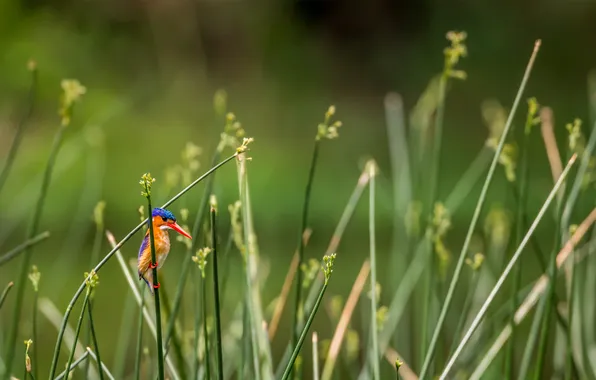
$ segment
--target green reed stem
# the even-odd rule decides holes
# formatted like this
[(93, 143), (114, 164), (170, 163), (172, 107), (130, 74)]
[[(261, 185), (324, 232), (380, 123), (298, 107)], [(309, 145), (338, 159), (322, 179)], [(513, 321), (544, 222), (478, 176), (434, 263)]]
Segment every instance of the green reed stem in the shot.
[(105, 373), (109, 380), (115, 380), (114, 376), (111, 373), (105, 364), (100, 362), (98, 354), (97, 355), (93, 352), (91, 350), (88, 346), (87, 351), (91, 357), (95, 360), (99, 367), (99, 373), (101, 377), (103, 372), (104, 373)]
[(8, 294), (13, 287), (14, 285), (14, 281), (13, 283), (12, 281), (7, 284), (2, 293), (0, 296), (0, 309), (1, 309), (6, 298)]
[[(304, 261), (304, 254), (305, 246), (303, 236), (308, 224), (309, 209), (312, 187), (314, 180), (315, 172), (319, 154), (320, 139), (315, 139), (313, 152), (310, 165), (302, 211), (301, 227), (298, 235), (298, 268), (301, 268), (301, 266)], [(299, 336), (299, 327), (303, 322), (304, 317), (302, 303), (303, 305), (302, 294), (302, 270), (299, 269), (296, 274), (296, 291), (294, 311), (292, 340), (291, 345), (296, 346)]]
[(325, 292), (328, 286), (328, 282), (326, 281), (320, 291), (313, 308), (306, 322), (288, 363), (284, 372), (281, 380), (288, 380), (292, 371), (295, 361), (298, 356), (309, 329), (319, 308)]
[[(103, 225), (96, 224), (96, 232), (94, 238), (91, 255), (90, 266), (98, 260), (99, 254), (101, 247), (103, 231)], [(91, 344), (92, 337), (92, 333), (93, 326), (90, 324), (87, 330), (87, 335), (85, 341), (87, 342), (87, 346)], [(90, 361), (85, 362), (85, 367), (84, 374), (88, 379)], [(89, 301), (89, 308), (90, 310), (91, 301)], [(99, 372), (101, 373), (101, 368), (99, 368)], [(99, 357), (99, 351), (98, 354)]]
[(193, 292), (194, 330), (193, 354), (192, 367), (192, 375), (191, 379), (199, 379), (199, 365), (200, 367), (199, 358), (200, 332), (201, 316), (202, 318), (201, 310), (200, 287), (201, 283), (200, 278), (202, 274), (198, 273), (193, 278), (194, 283)]
[(51, 234), (47, 231), (45, 231), (28, 240), (16, 247), (1, 256), (0, 257), (0, 267), (16, 257), (22, 252), (23, 252), (30, 247), (48, 238)]
[(70, 368), (74, 358), (77, 343), (81, 328), (85, 313), (85, 309), (87, 308), (90, 294), (92, 288), (88, 287), (83, 303), (80, 314), (75, 331), (72, 348), (70, 352), (66, 367), (66, 368)]
[(435, 352), (438, 339), (457, 286), (473, 234), (483, 206), (501, 153), (514, 116), (528, 80), (540, 45), (540, 40), (537, 40), (515, 99), (510, 113), (503, 131), (488, 173), (484, 183), (461, 251), (455, 268), (454, 273), (433, 334), (427, 355), (424, 361), (420, 375), (420, 380), (425, 380), (427, 376)]
[[(523, 235), (524, 219), (527, 200), (528, 178), (529, 174), (528, 170), (529, 140), (532, 123), (531, 119), (533, 115), (528, 114), (528, 118), (524, 132), (520, 152), (520, 160), (521, 164), (519, 170), (518, 179), (519, 195), (517, 205), (516, 221), (515, 240), (515, 246), (519, 246)], [(513, 367), (515, 351), (514, 348), (515, 330), (514, 317), (515, 313), (512, 312), (510, 322), (512, 329), (512, 334), (507, 346), (505, 357), (505, 379), (509, 380), (513, 378)], [(514, 268), (512, 295), (517, 294), (521, 286), (522, 261)], [(513, 296), (511, 298), (512, 311), (515, 311), (518, 306), (518, 302), (517, 297)]]
[[(62, 325), (59, 331), (57, 340), (55, 346), (50, 372), (50, 380), (54, 377), (63, 336), (67, 325), (69, 316), (76, 302), (81, 295), (85, 288), (85, 282), (83, 282), (76, 291), (68, 305), (63, 318)], [(238, 153), (233, 154), (209, 170), (186, 187), (164, 204), (161, 208), (166, 208), (195, 186), (228, 162), (237, 157)], [(93, 270), (93, 272), (98, 273), (99, 271), (111, 257), (147, 223), (148, 219), (143, 221), (132, 230), (97, 264)]]
[(27, 105), (24, 113), (18, 123), (15, 136), (9, 149), (5, 163), (0, 175), (0, 192), (2, 191), (12, 167), (18, 150), (24, 135), (25, 127), (33, 112), (35, 101), (35, 97), (38, 80), (37, 70), (34, 65), (29, 67), (32, 75), (32, 79), (27, 98)]
[(210, 370), (210, 364), (211, 356), (209, 346), (209, 338), (207, 322), (207, 309), (206, 305), (207, 301), (206, 282), (205, 277), (201, 275), (200, 285), (202, 294), (201, 295), (201, 312), (203, 321), (202, 322), (204, 342), (204, 356), (205, 372), (205, 376), (207, 379), (211, 379)]
[[(191, 236), (195, 237), (191, 242), (191, 247), (184, 257), (180, 276), (178, 282), (171, 314), (166, 327), (165, 339), (166, 355), (169, 353), (169, 341), (178, 337), (174, 332), (176, 319), (179, 313), (185, 286), (191, 267), (193, 253), (196, 251), (199, 240), (200, 228), (206, 213), (209, 196), (212, 192), (215, 176), (211, 176), (207, 181), (199, 206), (194, 223)], [(212, 158), (212, 166), (216, 165), (222, 152), (217, 149)]]
[(218, 370), (217, 372), (219, 380), (223, 380), (223, 348), (221, 332), (220, 302), (219, 295), (218, 263), (217, 258), (218, 254), (217, 243), (217, 225), (216, 221), (217, 211), (214, 205), (212, 203), (210, 212), (211, 216), (212, 249), (213, 265), (213, 280), (215, 325), (216, 329), (216, 342), (217, 364)]
[[(40, 192), (37, 200), (32, 222), (28, 232), (28, 239), (31, 240), (37, 235), (46, 198), (54, 167), (62, 141), (63, 134), (66, 128), (66, 125), (61, 125), (58, 130), (55, 136), (44, 172)], [(11, 348), (15, 347), (23, 303), (27, 278), (32, 254), (31, 244), (24, 250), (17, 287), (16, 301), (14, 309), (12, 324), (11, 324), (7, 347)], [(16, 350), (9, 348), (6, 358), (6, 373), (10, 373), (12, 366), (14, 357)]]
[[(542, 375), (544, 359), (545, 359), (552, 314), (551, 310), (551, 306), (557, 307), (554, 303), (557, 273), (557, 265), (556, 260), (561, 244), (561, 234), (558, 233), (560, 228), (564, 202), (566, 193), (564, 185), (559, 194), (555, 219), (555, 234), (553, 248), (550, 254), (548, 271), (549, 281), (547, 290), (545, 295), (546, 299), (545, 307), (541, 313), (536, 313), (534, 318), (541, 320), (540, 338), (538, 346), (536, 369), (534, 376), (534, 380), (539, 380)], [(532, 340), (527, 341), (532, 343)]]
[[(574, 363), (572, 340), (572, 331), (574, 312), (574, 308), (575, 296), (577, 284), (576, 285), (575, 260), (575, 250), (574, 248), (570, 255), (570, 261), (569, 265), (571, 281), (570, 282), (568, 305), (568, 331), (566, 339), (567, 346), (566, 347), (565, 374), (565, 380), (571, 380), (574, 374), (573, 367), (574, 369), (573, 361)], [(592, 365), (588, 363), (587, 365)]]
[(371, 287), (371, 341), (372, 347), (371, 354), (373, 357), (372, 363), (373, 375), (373, 379), (377, 380), (381, 380), (380, 373), (380, 360), (378, 339), (377, 314), (378, 307), (377, 302), (376, 286), (377, 282), (376, 269), (376, 245), (375, 210), (375, 188), (376, 164), (373, 160), (368, 163), (370, 176), (369, 189), (369, 226), (370, 248), (370, 255), (371, 275), (370, 279)]
[[(147, 222), (149, 226), (150, 245), (151, 251), (152, 277), (154, 297), (155, 313), (156, 336), (158, 373), (158, 377), (160, 380), (164, 380), (165, 376), (164, 369), (164, 364), (163, 345), (162, 334), (161, 315), (159, 286), (154, 235), (154, 227), (152, 221), (152, 217), (150, 217)], [(151, 195), (146, 183), (145, 188), (149, 215), (152, 215)]]
[(549, 207), (552, 201), (557, 194), (565, 179), (569, 173), (577, 157), (574, 155), (559, 178), (542, 206), (535, 219), (516, 251), (513, 255), (478, 312), (454, 353), (449, 360), (440, 377), (441, 380), (446, 379), (455, 362), (472, 336), (472, 335), (484, 317), (490, 305), (503, 285), (507, 277), (512, 270), (519, 258), (531, 236)]
[(82, 362), (86, 359), (88, 359), (89, 353), (88, 351), (84, 351), (86, 352), (83, 354), (75, 361), (72, 364), (69, 368), (58, 375), (55, 380), (61, 380), (66, 377)]
[(460, 339), (462, 333), (471, 308), (473, 304), (474, 296), (480, 277), (480, 273), (479, 275), (480, 268), (476, 269), (473, 269), (472, 276), (470, 280), (470, 285), (467, 290), (464, 302), (459, 319), (457, 327), (453, 336), (452, 344), (449, 350), (449, 355), (452, 354), (456, 347), (455, 345), (458, 339)]
[(145, 288), (144, 284), (141, 283), (140, 296), (141, 294), (141, 306), (139, 310), (138, 325), (137, 339), (134, 365), (135, 363), (135, 372), (134, 370), (136, 380), (140, 380), (142, 351), (143, 329), (143, 309), (145, 305), (145, 298), (144, 294)]
[(103, 380), (103, 372), (102, 363), (100, 357), (100, 352), (99, 348), (93, 320), (92, 313), (92, 306), (93, 304), (91, 300), (89, 300), (87, 309), (88, 313), (90, 332), (97, 358), (96, 359), (99, 369), (98, 369), (100, 380)]

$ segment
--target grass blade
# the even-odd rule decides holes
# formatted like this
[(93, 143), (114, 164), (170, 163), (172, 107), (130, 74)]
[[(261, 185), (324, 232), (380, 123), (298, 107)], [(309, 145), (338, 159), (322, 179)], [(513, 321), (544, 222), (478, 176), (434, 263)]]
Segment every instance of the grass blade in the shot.
[(7, 284), (2, 293), (0, 296), (0, 310), (8, 294), (13, 287), (14, 285), (14, 281), (13, 283), (12, 281)]
[(298, 356), (309, 329), (319, 308), (325, 292), (326, 292), (331, 275), (333, 271), (333, 267), (336, 254), (332, 254), (330, 255), (325, 255), (323, 259), (324, 265), (322, 266), (325, 278), (324, 283), (315, 302), (315, 304), (303, 328), (299, 338), (284, 372), (281, 380), (288, 380), (292, 371), (295, 361)]
[(110, 380), (114, 380), (114, 377), (109, 370), (105, 364), (101, 362), (99, 358), (99, 354), (97, 354), (93, 353), (89, 347), (87, 347), (87, 351), (89, 354), (95, 361), (100, 367), (100, 377), (103, 371), (107, 375)]
[[(84, 351), (86, 352), (78, 358), (69, 368), (68, 370), (68, 374), (70, 374), (73, 370), (75, 368), (80, 364), (86, 359), (88, 359), (89, 353), (88, 351)], [(61, 380), (65, 377), (67, 376), (67, 371), (65, 370), (57, 376), (55, 380)]]
[(446, 297), (444, 302), (429, 346), (428, 353), (423, 364), (420, 376), (422, 380), (426, 379), (434, 354), (440, 333), (456, 289), (471, 239), (483, 205), (504, 144), (516, 110), (530, 75), (537, 54), (541, 43), (539, 39), (536, 42), (519, 89), (508, 117), (505, 127), (503, 131), (492, 162), (475, 209), (462, 249), (460, 253)]
[(375, 210), (375, 188), (376, 164), (372, 159), (367, 165), (370, 177), (369, 190), (370, 199), (369, 200), (369, 225), (370, 247), (370, 256), (371, 276), (370, 280), (371, 288), (371, 341), (372, 346), (370, 353), (372, 356), (373, 379), (380, 380), (380, 360), (378, 340), (377, 316), (377, 301), (376, 286), (377, 282), (376, 271), (376, 265)]
[(318, 336), (316, 330), (312, 335), (312, 348), (313, 370), (313, 380), (318, 380), (320, 379), (319, 374), (319, 362), (318, 341)]
[[(209, 170), (186, 187), (164, 204), (161, 208), (166, 208), (178, 199), (195, 186), (228, 162), (236, 158), (239, 153), (236, 152)], [(113, 248), (94, 268), (93, 272), (98, 273), (99, 271), (112, 256), (146, 224), (148, 219), (143, 221), (132, 230), (117, 244)], [(67, 325), (71, 310), (85, 288), (85, 282), (83, 282), (74, 294), (66, 310), (62, 324), (63, 328)], [(64, 331), (62, 327), (59, 332), (54, 351), (50, 372), (50, 378), (54, 377), (56, 371), (56, 367), (61, 345), (62, 337)]]
[(217, 364), (218, 369), (217, 374), (219, 380), (223, 380), (223, 351), (222, 346), (221, 325), (220, 308), (219, 289), (218, 266), (217, 258), (218, 254), (217, 243), (217, 225), (216, 221), (217, 211), (217, 204), (214, 196), (212, 196), (210, 213), (211, 215), (212, 246), (213, 264), (214, 302), (214, 307), (216, 330), (216, 342)]
[(17, 256), (22, 252), (34, 245), (41, 242), (49, 237), (50, 233), (46, 231), (28, 240), (4, 254), (0, 258), (0, 266), (5, 264)]
[(140, 380), (141, 366), (142, 351), (143, 331), (143, 326), (144, 322), (143, 320), (144, 316), (143, 310), (145, 307), (145, 299), (144, 294), (145, 287), (141, 284), (142, 287), (141, 292), (141, 302), (138, 319), (138, 323), (137, 342), (135, 352), (135, 359), (134, 364), (135, 366), (134, 377), (136, 380)]
[[(96, 352), (96, 361), (100, 367), (99, 372), (100, 380), (103, 380), (103, 374), (105, 365), (101, 361), (99, 348), (96, 334), (92, 314), (92, 302), (93, 301), (89, 300), (87, 309), (88, 313), (89, 323), (89, 329), (90, 327), (92, 341)], [(112, 380), (113, 376), (109, 376)], [(106, 372), (109, 373), (109, 371)], [(87, 375), (87, 373), (84, 374)]]
[(547, 198), (527, 233), (506, 267), (478, 312), (454, 353), (449, 360), (439, 379), (445, 379), (466, 344), (485, 315), (487, 310), (509, 274), (519, 258), (531, 236), (556, 195), (558, 194), (558, 191), (572, 167), (577, 157), (575, 154), (571, 159)]

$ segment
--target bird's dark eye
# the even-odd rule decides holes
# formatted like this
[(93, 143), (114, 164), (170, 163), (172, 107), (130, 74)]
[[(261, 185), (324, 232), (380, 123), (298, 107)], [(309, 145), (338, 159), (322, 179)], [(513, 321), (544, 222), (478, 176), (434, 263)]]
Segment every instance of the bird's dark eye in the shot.
[(162, 216), (161, 218), (163, 222), (166, 222), (167, 220), (167, 218)]

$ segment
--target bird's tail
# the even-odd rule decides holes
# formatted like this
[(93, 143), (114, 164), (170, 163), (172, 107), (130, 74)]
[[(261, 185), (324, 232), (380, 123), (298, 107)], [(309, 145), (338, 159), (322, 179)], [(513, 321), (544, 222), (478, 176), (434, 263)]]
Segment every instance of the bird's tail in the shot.
[(152, 273), (148, 271), (147, 270), (144, 274), (140, 272), (139, 273), (139, 279), (143, 279), (144, 281), (147, 285), (152, 295), (154, 294), (154, 290), (152, 278)]

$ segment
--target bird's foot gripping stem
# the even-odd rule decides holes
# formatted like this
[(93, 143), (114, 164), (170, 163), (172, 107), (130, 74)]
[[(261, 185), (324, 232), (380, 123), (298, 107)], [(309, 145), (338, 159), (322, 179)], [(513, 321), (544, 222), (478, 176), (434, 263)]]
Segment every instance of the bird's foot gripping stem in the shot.
[(154, 264), (150, 263), (149, 265), (149, 269), (153, 269), (157, 268), (158, 264), (156, 261)]
[(153, 287), (155, 289), (159, 289), (160, 287), (160, 283), (156, 283), (158, 284), (154, 284)]

